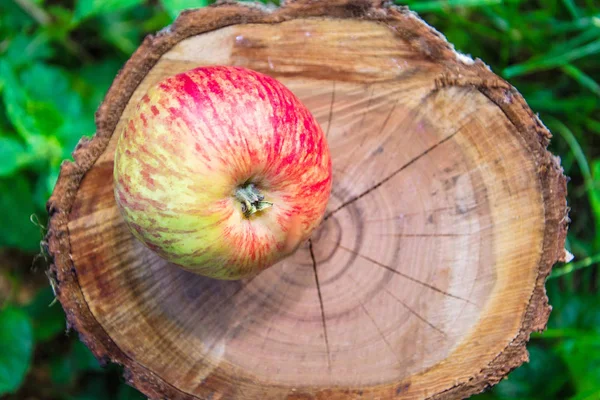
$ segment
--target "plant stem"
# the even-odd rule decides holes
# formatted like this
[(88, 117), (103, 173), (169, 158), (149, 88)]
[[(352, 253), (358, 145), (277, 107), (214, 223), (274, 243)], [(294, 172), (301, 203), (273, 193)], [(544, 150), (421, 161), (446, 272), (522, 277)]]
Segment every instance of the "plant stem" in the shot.
[(242, 211), (247, 219), (248, 218), (255, 213), (259, 211), (265, 210), (273, 205), (273, 203), (266, 201), (264, 201), (264, 197), (255, 185), (251, 183), (246, 185), (238, 188), (235, 195), (237, 200), (242, 204)]

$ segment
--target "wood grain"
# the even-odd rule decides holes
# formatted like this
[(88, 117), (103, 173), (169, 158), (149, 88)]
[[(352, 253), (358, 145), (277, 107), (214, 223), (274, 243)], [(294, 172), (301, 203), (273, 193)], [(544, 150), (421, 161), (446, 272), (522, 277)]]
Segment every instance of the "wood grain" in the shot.
[[(147, 39), (117, 77), (97, 115), (98, 131), (92, 141), (83, 141), (74, 154), (75, 162), (65, 164), (48, 207), (51, 219), (48, 241), (54, 261), (52, 272), (59, 282), (59, 296), (70, 322), (97, 357), (125, 365), (128, 381), (152, 398), (211, 399), (460, 399), (494, 384), (527, 358), (525, 345), (531, 331), (544, 329), (550, 310), (543, 285), (552, 265), (563, 258), (566, 227), (566, 182), (558, 163), (546, 150), (550, 135), (514, 89), (481, 64), (457, 55), (444, 40), (406, 9), (383, 6), (377, 2), (338, 0), (324, 3), (292, 2), (275, 12), (234, 4), (186, 12), (167, 31)], [(333, 160), (334, 188), (325, 219), (312, 238), (288, 258), (253, 279), (236, 282), (221, 282), (190, 274), (164, 262), (133, 239), (116, 209), (111, 174), (118, 129), (149, 86), (165, 77), (199, 66), (215, 64), (240, 65), (276, 76), (309, 107), (327, 134)]]

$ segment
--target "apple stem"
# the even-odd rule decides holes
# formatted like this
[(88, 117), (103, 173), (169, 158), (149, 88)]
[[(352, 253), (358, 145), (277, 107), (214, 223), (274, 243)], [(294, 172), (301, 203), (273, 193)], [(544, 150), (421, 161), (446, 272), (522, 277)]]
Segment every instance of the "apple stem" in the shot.
[(258, 189), (254, 184), (250, 183), (237, 189), (235, 195), (237, 199), (242, 205), (242, 211), (245, 217), (249, 217), (255, 213), (259, 211), (265, 210), (273, 205), (273, 203), (264, 200), (264, 195), (262, 195)]

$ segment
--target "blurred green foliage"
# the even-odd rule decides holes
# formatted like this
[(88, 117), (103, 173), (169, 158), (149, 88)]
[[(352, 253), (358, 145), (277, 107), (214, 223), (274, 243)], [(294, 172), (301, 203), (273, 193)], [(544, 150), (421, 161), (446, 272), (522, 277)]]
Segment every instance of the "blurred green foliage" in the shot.
[[(80, 137), (94, 134), (94, 113), (116, 73), (147, 33), (158, 31), (170, 23), (182, 9), (208, 5), (209, 0), (0, 0), (0, 208), (0, 356), (0, 397), (12, 399), (139, 399), (144, 397), (124, 384), (117, 366), (102, 368), (87, 349), (73, 334), (67, 336), (64, 315), (59, 305), (51, 305), (54, 296), (43, 275), (44, 262), (31, 257), (39, 251), (46, 221), (44, 207), (54, 185), (61, 160), (67, 159)], [(568, 191), (572, 222), (566, 247), (577, 257), (572, 263), (556, 267), (547, 286), (553, 309), (547, 332), (534, 335), (529, 347), (531, 360), (490, 391), (476, 397), (480, 400), (499, 399), (600, 399), (600, 277), (597, 266), (600, 254), (600, 4), (596, 0), (417, 0), (396, 2), (408, 5), (449, 38), (460, 51), (483, 59), (492, 69), (515, 85), (555, 135), (550, 149), (561, 157), (566, 174), (572, 178)]]

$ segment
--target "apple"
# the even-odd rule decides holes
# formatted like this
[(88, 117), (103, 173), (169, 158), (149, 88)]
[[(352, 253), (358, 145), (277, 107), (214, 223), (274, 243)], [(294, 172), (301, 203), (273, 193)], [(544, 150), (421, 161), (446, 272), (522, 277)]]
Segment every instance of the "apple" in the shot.
[(238, 279), (258, 273), (285, 257), (309, 236), (322, 219), (331, 190), (331, 161), (327, 142), (321, 128), (309, 111), (289, 89), (272, 77), (240, 67), (211, 66), (194, 69), (168, 78), (153, 86), (142, 98), (128, 120), (120, 129), (114, 164), (114, 190), (117, 206), (135, 237), (165, 260), (202, 275), (220, 279)]

